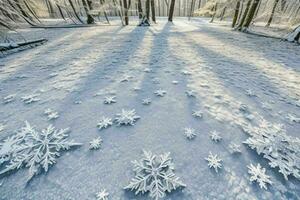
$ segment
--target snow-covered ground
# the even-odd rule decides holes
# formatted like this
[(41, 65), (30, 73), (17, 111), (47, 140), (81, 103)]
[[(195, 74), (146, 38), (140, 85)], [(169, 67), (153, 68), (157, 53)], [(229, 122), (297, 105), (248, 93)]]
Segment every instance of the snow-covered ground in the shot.
[[(166, 23), (166, 19), (162, 18), (152, 27), (120, 26), (104, 26), (70, 29), (29, 29), (21, 31), (28, 39), (47, 38), (48, 42), (41, 46), (5, 57), (0, 59), (0, 141), (13, 134), (25, 125), (25, 119), (39, 131), (51, 124), (60, 129), (70, 127), (69, 139), (84, 145), (62, 152), (56, 163), (48, 171), (35, 176), (26, 184), (28, 169), (25, 167), (0, 176), (0, 199), (54, 199), (96, 199), (96, 193), (106, 189), (111, 200), (149, 199), (147, 194), (135, 196), (133, 192), (123, 189), (134, 176), (132, 160), (139, 160), (143, 155), (143, 149), (158, 155), (169, 152), (175, 167), (175, 173), (186, 186), (183, 190), (179, 189), (167, 195), (166, 199), (182, 200), (221, 199), (300, 199), (300, 181), (291, 175), (286, 181), (276, 168), (270, 168), (267, 160), (243, 143), (250, 136), (247, 132), (251, 126), (255, 127), (262, 122), (284, 124), (288, 136), (299, 139), (300, 121), (300, 59), (299, 46), (291, 43), (232, 31), (229, 27), (210, 24), (205, 20), (198, 19), (189, 22), (185, 19), (175, 19), (174, 24)], [(133, 126), (113, 125), (100, 130), (96, 127), (103, 116), (114, 119), (123, 109), (134, 109), (140, 118), (135, 121)], [(252, 163), (255, 167), (259, 162), (270, 177), (272, 185), (267, 184), (268, 190), (261, 189), (257, 183), (249, 181), (248, 166)], [(210, 152), (222, 159), (222, 168), (217, 171), (208, 167), (207, 158)], [(103, 141), (101, 148), (97, 150), (90, 150), (89, 142), (100, 136)], [(196, 136), (190, 140), (185, 136), (185, 128), (195, 129)], [(230, 143), (240, 144), (241, 153), (231, 153)], [(223, 138), (214, 142), (210, 136), (214, 130)], [(104, 103), (105, 97), (115, 96), (115, 103)], [(194, 110), (203, 112), (202, 119), (193, 115)], [(158, 90), (167, 92), (161, 97), (154, 93)], [(299, 167), (299, 150), (294, 165)], [(142, 103), (147, 97), (151, 102), (148, 106)]]

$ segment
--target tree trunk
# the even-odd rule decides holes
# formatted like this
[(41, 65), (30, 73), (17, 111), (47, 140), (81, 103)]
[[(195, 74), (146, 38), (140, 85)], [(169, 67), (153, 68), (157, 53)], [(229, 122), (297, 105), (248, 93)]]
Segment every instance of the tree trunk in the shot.
[(156, 23), (155, 10), (155, 4), (154, 0), (151, 0), (151, 11), (152, 21)]
[(199, 0), (198, 9), (202, 8), (201, 7), (201, 0)]
[(190, 20), (190, 19), (193, 15), (195, 4), (196, 0), (192, 0), (191, 3), (190, 11), (188, 20)]
[(268, 27), (269, 27), (273, 19), (276, 7), (277, 7), (279, 0), (275, 0), (271, 13), (271, 15), (266, 25)]
[(240, 1), (238, 1), (236, 5), (235, 11), (232, 23), (232, 28), (234, 28), (236, 24), (238, 18), (240, 6)]
[(257, 7), (258, 9), (259, 2), (262, 0), (253, 0), (251, 7), (248, 14), (244, 25), (243, 26), (243, 27), (248, 28), (254, 17), (255, 12), (256, 12)]
[(171, 2), (169, 14), (168, 21), (172, 22), (173, 20), (173, 16), (175, 5), (175, 0), (171, 0)]
[(142, 19), (143, 15), (142, 6), (141, 0), (138, 0), (138, 7), (139, 19)]
[(88, 5), (86, 1), (84, 0), (82, 0), (82, 3), (87, 16), (87, 24), (91, 24), (95, 23), (94, 18), (90, 15)]
[(146, 0), (146, 6), (145, 4), (146, 12), (146, 17), (149, 22), (150, 18), (150, 0)]
[(128, 10), (127, 0), (123, 0), (124, 11), (124, 15), (125, 25), (129, 25)]
[(227, 7), (224, 7), (224, 8), (220, 17), (220, 21), (222, 21), (224, 18), (226, 11)]
[(239, 30), (241, 30), (243, 27), (243, 25), (245, 21), (248, 14), (249, 9), (251, 4), (251, 0), (248, 0), (245, 10), (241, 19), (237, 28)]
[(217, 12), (218, 3), (217, 5), (217, 2), (213, 8), (214, 12), (210, 22), (211, 24), (214, 20), (215, 16)]

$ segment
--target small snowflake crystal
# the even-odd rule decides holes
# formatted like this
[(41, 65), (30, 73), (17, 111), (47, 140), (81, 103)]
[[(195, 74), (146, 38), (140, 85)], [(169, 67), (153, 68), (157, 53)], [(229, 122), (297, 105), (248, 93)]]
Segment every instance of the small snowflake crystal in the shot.
[(214, 171), (218, 173), (218, 169), (221, 169), (222, 167), (222, 163), (221, 165), (222, 160), (220, 158), (219, 159), (217, 154), (213, 155), (210, 151), (209, 154), (210, 155), (206, 158), (204, 159), (208, 161), (208, 164), (209, 168), (213, 168), (216, 170)]
[(69, 150), (71, 147), (81, 145), (81, 144), (70, 141), (67, 140), (69, 129), (65, 129), (57, 130), (51, 125), (39, 132), (27, 122), (25, 122), (25, 126), (16, 134), (5, 139), (0, 145), (0, 166), (2, 170), (0, 172), (0, 176), (10, 171), (25, 167), (29, 168), (28, 182), (34, 176), (38, 174), (42, 171), (47, 172), (50, 166), (56, 163), (56, 159), (60, 156), (60, 150)]
[(109, 104), (116, 103), (116, 99), (115, 101), (116, 96), (106, 96), (104, 100), (104, 104)]
[(251, 176), (250, 177), (250, 181), (252, 182), (257, 181), (255, 182), (259, 183), (260, 188), (268, 189), (267, 188), (267, 184), (272, 184), (271, 179), (270, 181), (270, 176), (269, 176), (265, 174), (266, 170), (264, 167), (263, 169), (259, 163), (258, 163), (256, 167), (251, 163), (251, 164), (247, 166), (248, 168), (248, 172)]
[(145, 98), (147, 99), (143, 99), (142, 102), (143, 105), (147, 105), (151, 104), (151, 99), (149, 98)]
[(102, 190), (101, 192), (99, 192), (96, 194), (97, 200), (108, 200), (109, 193), (105, 190), (107, 189)]
[(143, 194), (149, 192), (149, 196), (154, 199), (157, 200), (161, 199), (165, 197), (167, 192), (169, 193), (173, 190), (176, 190), (177, 188), (186, 187), (186, 186), (174, 173), (175, 168), (169, 153), (167, 153), (160, 155), (155, 155), (150, 152), (144, 151), (143, 158), (139, 161), (133, 161), (134, 167), (135, 177), (131, 179), (130, 183), (123, 189), (128, 189), (135, 192), (136, 196), (140, 193)]
[(91, 150), (95, 150), (101, 148), (101, 147), (103, 140), (102, 141), (101, 137), (98, 137), (96, 138), (91, 141), (90, 142), (89, 149)]
[(251, 97), (253, 96), (253, 97), (257, 95), (250, 89), (247, 89), (246, 92), (247, 95)]
[(112, 119), (111, 118), (103, 117), (102, 118), (100, 121), (97, 125), (98, 129), (101, 130), (107, 128), (113, 124)]
[(195, 135), (196, 137), (195, 129), (191, 128), (185, 128), (184, 130), (184, 134), (187, 138), (191, 140), (192, 139), (194, 139)]
[(166, 93), (166, 91), (161, 89), (159, 89), (157, 90), (153, 93), (157, 95), (155, 96), (163, 97)]
[(59, 116), (58, 112), (53, 111), (53, 110), (48, 108), (48, 109), (45, 110), (44, 113), (48, 118), (48, 120), (50, 120), (57, 119)]
[(37, 97), (40, 95), (34, 94), (33, 95), (29, 95), (21, 97), (21, 100), (26, 104), (28, 104), (39, 101), (41, 100)]
[(136, 115), (135, 109), (129, 110), (122, 109), (122, 112), (117, 114), (115, 120), (115, 122), (119, 125), (134, 125), (134, 122), (138, 120), (141, 117)]
[(198, 118), (202, 118), (203, 116), (203, 112), (199, 110), (197, 111), (195, 111), (191, 114), (195, 117)]
[(191, 90), (187, 90), (189, 91), (186, 91), (186, 95), (189, 97), (195, 97), (195, 91)]
[(240, 153), (241, 153), (241, 148), (240, 150), (241, 146), (232, 142), (232, 143), (229, 144), (229, 150), (231, 154)]
[(219, 142), (222, 138), (218, 132), (216, 131), (212, 131), (210, 134), (210, 138), (215, 142)]
[(7, 104), (15, 100), (15, 95), (9, 95), (3, 98), (3, 103), (6, 104)]

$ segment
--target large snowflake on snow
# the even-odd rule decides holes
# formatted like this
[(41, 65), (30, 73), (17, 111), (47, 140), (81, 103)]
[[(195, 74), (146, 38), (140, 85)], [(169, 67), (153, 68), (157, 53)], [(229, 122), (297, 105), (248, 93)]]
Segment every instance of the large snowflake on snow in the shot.
[(130, 183), (123, 189), (128, 189), (132, 191), (135, 190), (136, 195), (140, 193), (144, 194), (145, 193), (149, 192), (149, 196), (154, 199), (157, 200), (165, 197), (166, 193), (181, 187), (187, 186), (174, 174), (174, 165), (171, 158), (169, 153), (162, 154), (158, 156), (153, 154), (150, 152), (144, 151), (144, 157), (139, 161), (133, 161), (134, 167), (135, 177), (131, 179)]
[(68, 150), (74, 146), (81, 145), (81, 144), (70, 141), (67, 140), (69, 129), (64, 129), (58, 130), (51, 125), (39, 132), (27, 122), (25, 122), (25, 126), (14, 135), (5, 139), (0, 145), (0, 167), (4, 170), (0, 171), (0, 175), (4, 174), (12, 170), (18, 169), (24, 166), (25, 167), (29, 168), (28, 181), (34, 176), (38, 174), (42, 171), (47, 172), (50, 166), (56, 163), (56, 158), (60, 156), (60, 150)]
[(252, 164), (251, 164), (247, 166), (248, 168), (248, 172), (251, 176), (250, 177), (250, 181), (253, 182), (255, 181), (259, 183), (260, 188), (268, 189), (267, 188), (267, 184), (272, 184), (271, 179), (270, 181), (270, 176), (269, 176), (265, 174), (266, 170), (264, 167), (263, 169), (259, 163), (257, 166), (255, 166)]
[(134, 122), (140, 118), (140, 116), (137, 116), (135, 110), (136, 109), (128, 110), (122, 109), (122, 112), (117, 114), (116, 115), (115, 122), (119, 125), (134, 125)]
[(258, 127), (250, 127), (247, 131), (251, 136), (243, 143), (248, 145), (251, 148), (256, 150), (259, 155), (262, 154), (264, 158), (269, 159), (269, 165), (273, 168), (279, 167), (279, 173), (282, 173), (285, 179), (288, 180), (288, 176), (291, 175), (300, 180), (300, 138), (291, 137), (287, 135), (283, 125), (279, 124), (273, 124), (263, 120)]
[(111, 118), (103, 117), (102, 118), (98, 124), (97, 125), (98, 129), (101, 130), (107, 128), (112, 125), (112, 119)]
[(214, 171), (218, 173), (218, 169), (221, 169), (222, 167), (222, 159), (219, 158), (217, 154), (213, 155), (210, 151), (209, 154), (207, 158), (204, 159), (207, 160), (209, 168), (213, 168), (216, 170)]

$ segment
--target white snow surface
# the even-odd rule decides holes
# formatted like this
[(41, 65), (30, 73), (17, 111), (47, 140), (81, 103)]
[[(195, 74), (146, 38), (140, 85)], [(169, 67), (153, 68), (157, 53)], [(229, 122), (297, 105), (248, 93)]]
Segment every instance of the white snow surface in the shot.
[[(195, 19), (189, 22), (185, 19), (175, 18), (174, 24), (166, 22), (166, 18), (159, 18), (158, 23), (150, 27), (122, 26), (101, 26), (70, 29), (26, 29), (21, 32), (27, 37), (44, 37), (50, 41), (42, 46), (10, 55), (0, 59), (0, 100), (12, 94), (15, 100), (5, 103), (0, 101), (0, 124), (5, 124), (5, 128), (0, 134), (0, 142), (23, 126), (25, 120), (29, 121), (40, 129), (52, 123), (56, 128), (70, 127), (69, 139), (85, 144), (79, 148), (65, 152), (49, 170), (36, 176), (26, 185), (26, 168), (23, 168), (0, 177), (0, 198), (5, 200), (34, 199), (58, 200), (63, 199), (94, 199), (100, 188), (106, 188), (111, 200), (148, 200), (148, 194), (135, 196), (133, 192), (123, 190), (133, 176), (131, 160), (139, 160), (142, 150), (148, 150), (158, 155), (169, 151), (175, 165), (175, 173), (186, 184), (186, 188), (168, 193), (166, 199), (179, 200), (224, 199), (300, 199), (300, 181), (292, 177), (287, 182), (276, 168), (271, 168), (263, 157), (241, 143), (249, 137), (243, 130), (250, 125), (255, 126), (263, 119), (273, 123), (283, 123), (288, 136), (299, 137), (300, 123), (291, 123), (286, 115), (300, 116), (300, 55), (299, 46), (280, 40), (255, 36), (233, 31), (228, 26), (212, 25), (205, 20)], [(114, 126), (98, 131), (97, 124), (103, 115), (112, 117), (123, 109), (134, 109), (141, 118), (132, 126)], [(266, 190), (260, 189), (257, 184), (250, 184), (247, 166), (251, 163), (259, 163), (267, 171), (273, 184)], [(219, 155), (222, 159), (222, 167), (217, 174), (208, 167), (205, 159), (210, 152)], [(187, 126), (197, 129), (197, 137), (193, 140), (189, 141), (182, 137), (182, 129)], [(89, 151), (89, 142), (100, 135), (103, 140), (101, 151)], [(108, 91), (114, 91), (118, 101), (110, 106), (103, 104), (104, 97), (109, 95)], [(48, 107), (59, 113), (59, 118), (49, 122), (43, 113)], [(26, 105), (20, 98), (38, 93), (39, 101)], [(214, 144), (209, 137), (209, 132), (215, 130), (222, 135), (222, 141)], [(231, 154), (230, 143), (241, 145), (241, 154)], [(158, 88), (162, 88), (167, 92), (163, 98), (157, 98), (154, 93)], [(201, 121), (192, 115), (194, 110), (202, 110), (204, 117)], [(151, 105), (144, 106), (141, 102), (148, 97), (152, 99)], [(185, 91), (193, 90), (196, 98), (188, 98)], [(124, 82), (121, 77), (132, 77)], [(241, 105), (246, 105), (247, 109), (241, 110)], [(250, 89), (254, 95), (246, 95)], [(142, 90), (133, 91), (136, 86)], [(185, 75), (182, 71), (191, 72)], [(176, 85), (171, 82), (178, 81)]]

